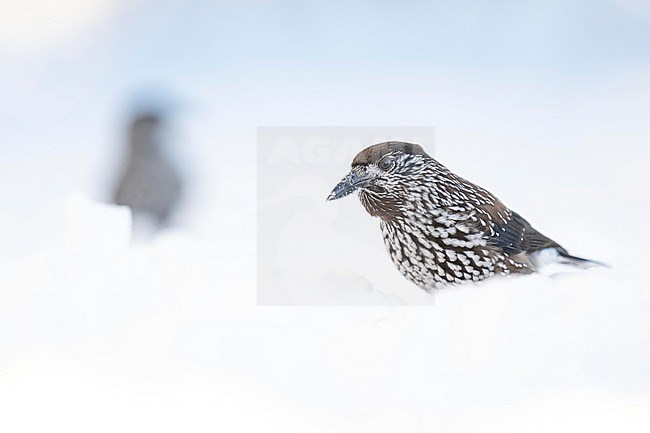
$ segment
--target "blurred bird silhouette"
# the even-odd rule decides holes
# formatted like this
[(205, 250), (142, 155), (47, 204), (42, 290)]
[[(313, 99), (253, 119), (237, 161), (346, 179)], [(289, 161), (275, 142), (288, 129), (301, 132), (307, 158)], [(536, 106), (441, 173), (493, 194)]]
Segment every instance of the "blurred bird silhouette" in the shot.
[(113, 195), (113, 203), (129, 206), (133, 212), (135, 232), (145, 230), (153, 232), (168, 225), (182, 195), (183, 185), (181, 177), (169, 157), (165, 152), (162, 134), (165, 124), (161, 115), (154, 111), (147, 111), (135, 115), (130, 127), (127, 154), (121, 168), (118, 182)]

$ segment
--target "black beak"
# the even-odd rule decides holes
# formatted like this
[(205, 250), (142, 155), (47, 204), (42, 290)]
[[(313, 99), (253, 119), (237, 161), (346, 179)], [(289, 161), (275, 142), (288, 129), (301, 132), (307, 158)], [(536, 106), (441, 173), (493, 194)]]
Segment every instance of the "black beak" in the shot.
[(339, 184), (335, 186), (335, 187), (327, 198), (327, 201), (335, 200), (346, 196), (352, 193), (358, 189), (366, 187), (371, 181), (371, 177), (364, 171), (353, 168), (348, 175), (343, 178)]

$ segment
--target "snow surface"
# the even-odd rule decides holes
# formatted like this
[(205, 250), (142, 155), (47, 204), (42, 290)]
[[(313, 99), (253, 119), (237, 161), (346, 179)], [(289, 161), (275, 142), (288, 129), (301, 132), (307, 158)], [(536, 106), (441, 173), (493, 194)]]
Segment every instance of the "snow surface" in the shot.
[[(336, 203), (358, 213), (352, 229), (364, 229), (378, 242), (361, 245), (369, 254), (366, 261), (331, 261), (340, 265), (313, 278), (307, 273), (288, 274), (295, 299), (323, 305), (385, 305), (372, 307), (257, 307), (255, 237), (243, 229), (238, 234), (212, 225), (167, 230), (148, 243), (130, 243), (130, 212), (125, 208), (103, 204), (76, 193), (39, 212), (40, 231), (51, 234), (27, 254), (12, 257), (3, 285), (0, 335), (2, 382), (0, 400), (7, 409), (3, 421), (32, 432), (56, 424), (78, 432), (90, 425), (97, 431), (150, 429), (208, 431), (225, 426), (238, 432), (261, 428), (271, 431), (543, 431), (606, 430), (646, 431), (650, 423), (650, 314), (650, 290), (643, 266), (649, 256), (631, 232), (607, 233), (599, 228), (618, 220), (625, 226), (638, 217), (630, 213), (611, 213), (610, 204), (595, 198), (603, 192), (566, 181), (561, 190), (542, 202), (513, 186), (510, 194), (543, 224), (549, 235), (563, 240), (572, 251), (609, 262), (613, 268), (567, 273), (554, 278), (538, 275), (500, 279), (441, 291), (430, 297), (401, 278), (389, 261), (380, 267), (370, 262), (382, 258), (379, 230), (354, 198)], [(304, 247), (293, 259), (312, 263), (312, 253), (326, 261), (340, 249), (359, 248), (359, 242), (333, 230), (304, 242), (290, 236), (281, 248)], [(337, 219), (338, 210), (322, 199), (287, 221), (284, 230), (306, 230)], [(526, 177), (536, 188), (557, 189), (555, 180)], [(28, 230), (7, 235), (9, 240), (29, 242)], [(624, 186), (629, 177), (611, 177), (611, 191)], [(622, 209), (629, 209), (634, 199), (618, 196)], [(240, 225), (255, 221), (255, 213), (240, 218)], [(318, 188), (319, 199), (328, 193), (325, 182)], [(426, 307), (402, 306), (409, 303), (430, 305)], [(628, 172), (633, 173), (634, 165), (626, 161)], [(553, 215), (567, 216), (561, 224)], [(624, 169), (610, 164), (611, 172)]]

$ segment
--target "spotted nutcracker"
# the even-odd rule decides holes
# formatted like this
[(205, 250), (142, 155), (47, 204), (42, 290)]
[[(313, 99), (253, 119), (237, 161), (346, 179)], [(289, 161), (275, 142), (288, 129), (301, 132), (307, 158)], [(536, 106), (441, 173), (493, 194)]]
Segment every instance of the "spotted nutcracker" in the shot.
[(401, 142), (384, 142), (366, 148), (353, 159), (351, 171), (333, 190), (326, 200), (336, 200), (357, 191), (362, 204), (371, 216), (378, 217), (386, 248), (396, 267), (407, 279), (428, 292), (443, 285), (472, 281), (479, 281), (492, 276), (534, 272), (541, 264), (540, 255), (549, 251), (560, 262), (587, 268), (600, 263), (570, 255), (562, 246), (537, 231), (521, 216), (508, 208), (488, 191), (458, 176), (428, 155), (419, 145)]

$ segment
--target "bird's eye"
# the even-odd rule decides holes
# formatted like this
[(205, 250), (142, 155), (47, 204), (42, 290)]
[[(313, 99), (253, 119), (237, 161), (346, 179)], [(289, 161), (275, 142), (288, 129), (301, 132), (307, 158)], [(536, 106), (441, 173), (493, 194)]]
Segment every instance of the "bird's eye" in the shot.
[(391, 169), (394, 165), (395, 161), (393, 157), (389, 155), (387, 155), (378, 161), (378, 164), (377, 164), (380, 169), (385, 171)]

